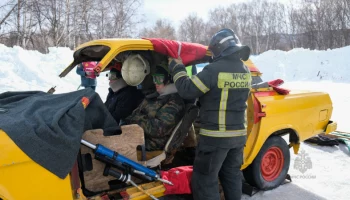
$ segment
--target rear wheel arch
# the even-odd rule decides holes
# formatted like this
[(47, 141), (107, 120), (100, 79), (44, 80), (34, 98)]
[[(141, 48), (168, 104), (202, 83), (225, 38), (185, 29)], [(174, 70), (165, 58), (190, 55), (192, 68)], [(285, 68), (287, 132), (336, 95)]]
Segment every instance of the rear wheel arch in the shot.
[(280, 137), (287, 135), (289, 136), (289, 146), (290, 148), (293, 147), (294, 153), (297, 154), (299, 150), (300, 142), (300, 138), (298, 133), (295, 129), (289, 128), (285, 128), (287, 129), (283, 129), (276, 131), (268, 137), (275, 136), (282, 136)]
[[(247, 152), (246, 152), (248, 156), (245, 161), (249, 163), (245, 168), (249, 166), (254, 160), (257, 155), (264, 144), (270, 137), (277, 136), (281, 136), (289, 135), (289, 143), (292, 144), (290, 143), (298, 144), (300, 140), (299, 138), (300, 138), (298, 133), (295, 129), (291, 128), (284, 128), (282, 129), (278, 129), (270, 132), (270, 134), (266, 136), (262, 135), (260, 135), (254, 138), (253, 139), (251, 150), (250, 150)], [(257, 142), (259, 141), (263, 141), (263, 143)], [(292, 145), (289, 145), (289, 147), (292, 147)], [(256, 150), (258, 147), (259, 151)]]
[(276, 131), (269, 136), (269, 137), (276, 136), (282, 136), (289, 135), (289, 142), (299, 143), (300, 139), (298, 132), (294, 129), (290, 128), (285, 128), (287, 129), (283, 129)]

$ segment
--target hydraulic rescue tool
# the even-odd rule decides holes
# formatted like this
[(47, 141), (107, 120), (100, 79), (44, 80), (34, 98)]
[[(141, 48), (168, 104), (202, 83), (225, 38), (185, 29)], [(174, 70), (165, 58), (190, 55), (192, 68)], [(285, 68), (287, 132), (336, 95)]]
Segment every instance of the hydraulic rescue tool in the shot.
[[(81, 143), (90, 148), (94, 151), (96, 159), (109, 164), (118, 168), (122, 170), (127, 170), (127, 173), (129, 173), (132, 175), (141, 175), (147, 178), (148, 180), (153, 181), (157, 180), (170, 185), (173, 185), (170, 181), (162, 179), (155, 171), (144, 166), (128, 158), (123, 156), (116, 152), (100, 144), (95, 145), (88, 142), (84, 140), (81, 140)], [(111, 171), (111, 169), (108, 170)]]

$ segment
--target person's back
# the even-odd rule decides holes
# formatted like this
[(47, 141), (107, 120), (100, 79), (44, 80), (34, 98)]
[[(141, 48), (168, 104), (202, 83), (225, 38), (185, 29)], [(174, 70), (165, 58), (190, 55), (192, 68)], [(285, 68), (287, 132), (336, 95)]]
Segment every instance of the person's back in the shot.
[[(249, 94), (250, 80), (251, 78), (249, 69), (242, 63), (238, 57), (238, 54), (232, 54), (222, 58), (216, 62), (207, 65), (203, 70), (206, 73), (211, 74), (211, 78), (208, 86), (210, 89), (207, 93), (199, 98), (199, 102), (201, 106), (201, 115), (200, 113), (201, 128), (205, 130), (201, 130), (201, 134), (206, 135), (210, 135), (215, 137), (214, 132), (206, 133), (206, 130), (234, 130), (237, 134), (237, 130), (243, 130), (241, 134), (246, 135), (244, 116), (243, 118), (246, 107), (246, 101)], [(213, 109), (213, 105), (217, 106), (221, 109)], [(235, 66), (233, 67), (226, 67), (228, 66)], [(235, 119), (233, 120), (226, 120), (228, 119)]]

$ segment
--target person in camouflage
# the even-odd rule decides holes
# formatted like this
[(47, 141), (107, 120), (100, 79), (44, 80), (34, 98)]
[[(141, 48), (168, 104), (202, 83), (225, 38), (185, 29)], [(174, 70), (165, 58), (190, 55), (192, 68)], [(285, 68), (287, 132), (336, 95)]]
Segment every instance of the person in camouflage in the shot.
[(126, 118), (127, 124), (137, 124), (143, 128), (145, 135), (145, 145), (147, 151), (163, 150), (168, 140), (171, 135), (172, 131), (175, 127), (180, 121), (184, 114), (185, 110), (185, 105), (183, 100), (177, 93), (176, 88), (174, 84), (170, 83), (170, 77), (167, 71), (163, 67), (157, 66), (156, 72), (152, 75), (154, 84), (156, 88), (156, 92), (148, 95), (146, 97), (143, 101), (133, 112), (130, 116)]

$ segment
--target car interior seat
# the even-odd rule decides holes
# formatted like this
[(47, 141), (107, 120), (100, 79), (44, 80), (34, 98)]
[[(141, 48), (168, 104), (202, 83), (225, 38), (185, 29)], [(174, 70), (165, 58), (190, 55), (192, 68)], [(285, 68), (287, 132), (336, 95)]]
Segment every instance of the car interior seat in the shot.
[[(106, 163), (100, 161), (95, 158), (94, 153), (91, 149), (81, 144), (80, 152), (78, 156), (78, 163), (82, 188), (85, 196), (88, 196), (100, 193), (104, 191), (108, 191), (113, 189), (117, 189), (125, 187), (126, 185), (112, 176), (108, 176), (104, 175), (104, 171), (106, 167)], [(122, 134), (118, 135), (105, 136), (102, 129), (90, 130), (85, 132), (82, 139), (98, 144), (101, 144), (110, 149), (119, 153), (127, 157), (132, 160), (137, 162), (137, 154), (136, 150), (138, 145), (143, 145), (145, 141), (143, 129), (137, 124), (121, 126)], [(133, 176), (133, 181), (138, 182), (142, 181)]]
[(172, 159), (177, 150), (181, 147), (185, 139), (188, 135), (189, 130), (196, 119), (199, 112), (199, 108), (193, 104), (186, 104), (184, 116), (173, 130), (171, 135), (166, 144), (164, 149), (159, 151), (146, 151), (144, 145), (139, 145), (137, 148), (137, 156), (139, 161), (145, 166), (150, 167), (154, 167), (158, 166), (162, 164), (167, 164), (172, 161)]

